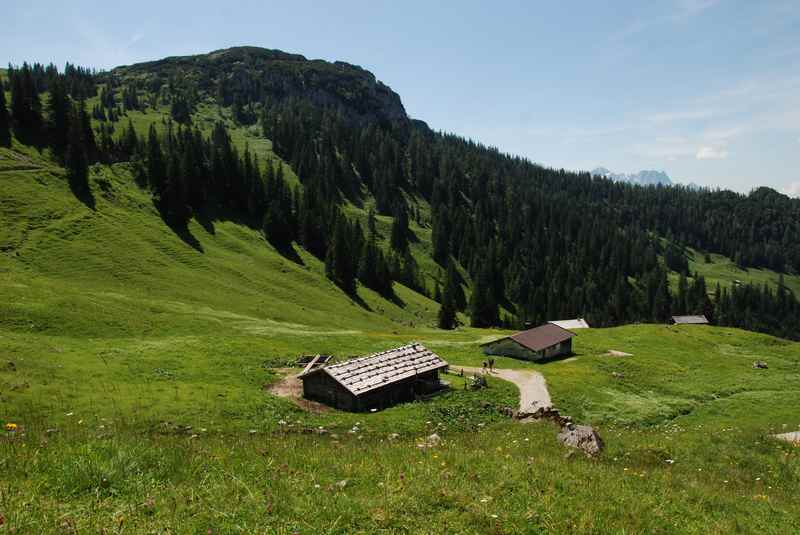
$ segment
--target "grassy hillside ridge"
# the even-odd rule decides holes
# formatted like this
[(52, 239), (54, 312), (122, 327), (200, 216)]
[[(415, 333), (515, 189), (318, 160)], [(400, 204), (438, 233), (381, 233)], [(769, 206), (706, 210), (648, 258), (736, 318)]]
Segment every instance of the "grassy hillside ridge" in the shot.
[[(394, 301), (359, 286), (357, 303), (326, 279), (322, 262), (298, 248), (295, 261), (280, 255), (257, 230), (230, 221), (190, 222), (186, 233), (175, 234), (160, 218), (149, 193), (134, 185), (130, 164), (94, 165), (89, 176), (94, 205), (83, 204), (70, 191), (63, 172), (48, 156), (15, 141), (12, 149), (0, 149), (0, 422), (18, 424), (17, 432), (0, 431), (0, 516), (10, 532), (59, 533), (69, 532), (356, 533), (456, 532), (461, 533), (791, 533), (799, 530), (800, 449), (771, 439), (772, 433), (799, 430), (800, 344), (735, 329), (641, 325), (579, 331), (573, 357), (540, 365), (498, 357), (498, 367), (537, 369), (544, 374), (556, 406), (580, 422), (596, 425), (608, 448), (595, 460), (564, 452), (550, 423), (523, 425), (507, 420), (497, 409), (517, 403), (516, 388), (490, 376), (488, 390), (467, 391), (458, 366), (481, 366), (480, 344), (508, 332), (491, 329), (434, 330), (438, 303), (396, 283)], [(421, 341), (452, 364), (451, 391), (426, 402), (405, 404), (373, 414), (308, 412), (268, 391), (299, 354), (363, 355), (410, 342)], [(223, 109), (202, 105), (194, 118), (206, 129), (217, 119), (227, 120), (240, 151), (246, 142), (264, 158), (276, 158), (258, 129), (236, 126)], [(423, 224), (410, 223), (417, 240), (410, 246), (430, 289), (441, 272), (431, 258), (430, 208), (415, 198)], [(777, 280), (777, 274), (752, 269), (739, 275), (722, 256), (706, 266), (697, 252), (690, 268), (719, 281)], [(167, 117), (166, 107), (128, 114), (140, 134)], [(346, 205), (348, 216), (364, 221), (372, 200), (367, 196), (362, 206)], [(378, 216), (378, 233), (388, 238), (392, 219)], [(437, 447), (419, 447), (434, 432), (443, 439)], [(756, 359), (769, 363), (767, 371), (751, 368)], [(609, 349), (633, 354), (628, 357), (608, 356)]]
[[(148, 193), (135, 186), (127, 165), (93, 166), (91, 178), (96, 206), (92, 211), (70, 194), (62, 171), (41, 158), (2, 149), (2, 161), (26, 162), (23, 170), (18, 162), (2, 170), (2, 197), (0, 201), (2, 262), (9, 279), (19, 272), (32, 273), (45, 284), (65, 293), (73, 290), (78, 300), (88, 299), (87, 288), (97, 293), (120, 294), (143, 302), (165, 300), (225, 310), (280, 322), (368, 329), (398, 323), (432, 325), (436, 304), (397, 285), (398, 303), (386, 301), (369, 290), (361, 288), (359, 296), (367, 306), (358, 306), (325, 278), (321, 262), (300, 250), (300, 264), (281, 256), (263, 238), (260, 232), (229, 222), (214, 222), (204, 227), (192, 221), (188, 236), (178, 236), (161, 221)], [(18, 307), (20, 303), (4, 302), (4, 307)]]

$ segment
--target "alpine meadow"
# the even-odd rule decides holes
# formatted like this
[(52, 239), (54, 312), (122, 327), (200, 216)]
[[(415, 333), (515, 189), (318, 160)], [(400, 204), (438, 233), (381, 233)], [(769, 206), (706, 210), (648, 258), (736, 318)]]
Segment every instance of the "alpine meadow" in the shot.
[(0, 533), (364, 533), (642, 533), (800, 533), (800, 200), (764, 186), (748, 192), (680, 185), (642, 185), (546, 166), (410, 118), (398, 94), (362, 67), (248, 45), (104, 69), (20, 61), (0, 73)]

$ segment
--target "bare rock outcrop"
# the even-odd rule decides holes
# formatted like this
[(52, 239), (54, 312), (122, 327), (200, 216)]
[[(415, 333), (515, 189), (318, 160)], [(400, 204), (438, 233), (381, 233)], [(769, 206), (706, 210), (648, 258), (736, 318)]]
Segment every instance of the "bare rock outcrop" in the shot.
[(584, 425), (576, 425), (569, 423), (563, 427), (561, 431), (558, 435), (558, 440), (566, 445), (580, 450), (590, 456), (596, 455), (600, 453), (604, 446), (602, 439), (592, 426)]

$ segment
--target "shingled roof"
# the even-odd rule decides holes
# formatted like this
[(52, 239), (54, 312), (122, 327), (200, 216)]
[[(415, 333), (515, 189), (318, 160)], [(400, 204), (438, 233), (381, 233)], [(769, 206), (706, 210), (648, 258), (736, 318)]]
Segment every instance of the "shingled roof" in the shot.
[(590, 328), (590, 326), (586, 320), (582, 318), (575, 318), (577, 319), (559, 320), (549, 321), (548, 323), (556, 325), (564, 329), (575, 329)]
[(320, 367), (301, 375), (300, 378), (316, 373), (326, 373), (353, 394), (357, 396), (389, 384), (394, 383), (419, 374), (448, 367), (448, 363), (419, 343), (413, 343), (408, 345), (388, 350), (365, 357), (357, 358), (333, 365)]
[(672, 319), (675, 324), (708, 324), (709, 322), (707, 318), (703, 315), (690, 315), (686, 316), (673, 316)]
[[(505, 338), (510, 338), (519, 344), (533, 351), (540, 351), (567, 340), (577, 335), (569, 331), (552, 323), (548, 323), (538, 327), (517, 333)], [(486, 345), (500, 341), (495, 340), (482, 345)]]

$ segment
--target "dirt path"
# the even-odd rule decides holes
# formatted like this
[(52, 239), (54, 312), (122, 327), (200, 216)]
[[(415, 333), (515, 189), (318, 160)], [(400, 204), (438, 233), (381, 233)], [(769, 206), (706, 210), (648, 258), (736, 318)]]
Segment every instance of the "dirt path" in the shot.
[(318, 413), (330, 410), (328, 407), (322, 404), (303, 398), (303, 392), (302, 381), (297, 377), (298, 369), (283, 368), (275, 370), (285, 376), (277, 382), (270, 385), (265, 388), (272, 394), (289, 399), (297, 405), (302, 408), (309, 411)]
[[(547, 388), (545, 379), (541, 373), (531, 370), (500, 369), (496, 369), (489, 375), (514, 383), (520, 391), (520, 403), (519, 410), (522, 412), (532, 412), (539, 408), (546, 407), (552, 407), (552, 402)], [(451, 366), (451, 371), (456, 372), (461, 369), (469, 373), (481, 374), (483, 369), (467, 367)]]

